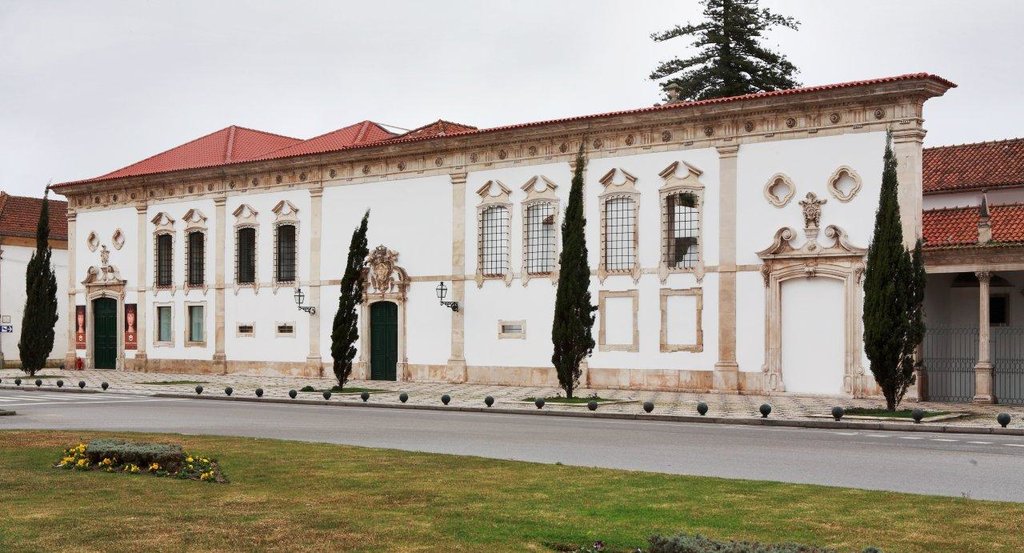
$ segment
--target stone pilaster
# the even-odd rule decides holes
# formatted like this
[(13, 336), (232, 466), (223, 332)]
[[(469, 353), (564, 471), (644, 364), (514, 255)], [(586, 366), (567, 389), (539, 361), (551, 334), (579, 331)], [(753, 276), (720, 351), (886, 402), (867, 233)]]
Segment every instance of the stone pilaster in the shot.
[(464, 313), (465, 291), (465, 248), (466, 226), (465, 205), (467, 173), (464, 171), (450, 174), (452, 186), (452, 278), (451, 301), (459, 302), (460, 310), (451, 314), (451, 353), (447, 364), (454, 378), (462, 382), (468, 381), (468, 371), (465, 356), (465, 322)]
[(309, 314), (309, 352), (307, 358), (307, 365), (312, 374), (323, 376), (323, 366), (320, 348), (321, 326), (322, 317), (321, 292), (321, 265), (320, 261), (322, 240), (322, 200), (323, 190), (322, 186), (310, 190), (310, 255), (308, 304), (316, 308), (316, 313)]
[(77, 298), (76, 286), (76, 213), (69, 209), (67, 216), (68, 262), (68, 320), (67, 337), (68, 343), (65, 358), (65, 368), (71, 369), (75, 368), (77, 353), (76, 324), (77, 326), (76, 311)]
[(714, 390), (727, 391), (738, 391), (738, 366), (736, 358), (736, 272), (737, 162), (739, 145), (717, 147), (720, 156), (719, 215), (719, 250), (718, 345), (718, 360), (714, 365), (713, 384)]
[(227, 375), (227, 368), (225, 348), (225, 270), (226, 262), (225, 258), (226, 240), (226, 197), (220, 196), (215, 199), (215, 249), (215, 330), (213, 364), (217, 372)]
[(916, 242), (922, 235), (923, 182), (922, 169), (922, 146), (924, 137), (927, 132), (922, 129), (907, 129), (892, 132), (893, 151), (898, 164), (897, 171), (899, 185), (898, 197), (904, 242), (908, 248), (912, 248)]
[(144, 202), (136, 206), (137, 216), (137, 222), (136, 255), (137, 259), (136, 298), (136, 338), (137, 346), (134, 363), (134, 370), (146, 372), (147, 366), (147, 345), (149, 341), (149, 336), (147, 332), (147, 323), (148, 303), (147, 296), (148, 282), (146, 269), (148, 265), (147, 246), (149, 239), (147, 215), (147, 206)]
[(976, 391), (972, 402), (979, 403), (994, 403), (995, 399), (992, 392), (993, 368), (990, 355), (990, 331), (989, 296), (991, 273), (987, 271), (976, 272), (979, 282), (979, 343), (978, 358), (975, 368), (975, 379)]

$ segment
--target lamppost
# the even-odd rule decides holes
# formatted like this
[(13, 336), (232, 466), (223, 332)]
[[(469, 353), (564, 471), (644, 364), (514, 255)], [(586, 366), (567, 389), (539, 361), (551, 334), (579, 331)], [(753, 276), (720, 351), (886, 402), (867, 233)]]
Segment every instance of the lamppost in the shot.
[(294, 296), (298, 309), (312, 315), (316, 315), (316, 310), (315, 306), (304, 306), (305, 295), (300, 287), (297, 287)]
[(445, 307), (449, 307), (453, 312), (459, 312), (459, 303), (455, 301), (444, 301), (448, 290), (443, 281), (441, 281), (436, 288), (437, 297), (439, 298), (440, 304)]

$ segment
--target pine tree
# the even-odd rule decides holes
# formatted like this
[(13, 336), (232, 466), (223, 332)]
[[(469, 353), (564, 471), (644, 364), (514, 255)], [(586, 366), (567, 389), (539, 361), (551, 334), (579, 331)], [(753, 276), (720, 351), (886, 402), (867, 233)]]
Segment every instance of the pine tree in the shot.
[(562, 228), (562, 248), (552, 331), (553, 353), (552, 362), (555, 366), (560, 386), (566, 393), (566, 397), (571, 398), (581, 375), (580, 363), (591, 354), (595, 344), (592, 334), (596, 307), (591, 304), (590, 283), (590, 270), (585, 235), (586, 222), (583, 203), (583, 173), (586, 162), (582, 143), (576, 159), (576, 165)]
[(57, 282), (51, 259), (52, 253), (48, 243), (50, 231), (48, 209), (48, 187), (43, 198), (37, 227), (36, 248), (27, 266), (26, 275), (26, 300), (22, 322), (20, 339), (18, 344), (22, 370), (31, 376), (44, 367), (48, 356), (53, 348), (55, 334), (54, 329), (58, 319), (57, 308)]
[(664, 91), (675, 89), (680, 100), (699, 100), (791, 88), (801, 86), (794, 78), (799, 70), (783, 55), (761, 45), (762, 34), (773, 27), (780, 26), (796, 30), (800, 23), (793, 18), (779, 15), (767, 9), (760, 9), (757, 0), (702, 0), (704, 20), (697, 24), (690, 23), (650, 35), (653, 40), (660, 42), (683, 36), (692, 37), (692, 43), (699, 51), (687, 59), (674, 58), (660, 63), (650, 76), (650, 80), (668, 79), (661, 84)]
[(338, 382), (339, 389), (343, 389), (352, 372), (352, 366), (356, 351), (356, 343), (359, 337), (358, 326), (358, 306), (362, 303), (364, 287), (363, 273), (368, 252), (367, 235), (369, 209), (353, 233), (351, 240), (346, 267), (341, 283), (339, 305), (333, 324), (331, 353), (333, 358), (333, 369)]
[(871, 370), (886, 399), (887, 409), (893, 412), (902, 400), (908, 388), (915, 381), (913, 355), (924, 336), (923, 307), (925, 276), (919, 241), (913, 256), (904, 245), (898, 199), (897, 162), (891, 148), (891, 140), (887, 140), (881, 190), (873, 237), (868, 253), (864, 278), (864, 343)]

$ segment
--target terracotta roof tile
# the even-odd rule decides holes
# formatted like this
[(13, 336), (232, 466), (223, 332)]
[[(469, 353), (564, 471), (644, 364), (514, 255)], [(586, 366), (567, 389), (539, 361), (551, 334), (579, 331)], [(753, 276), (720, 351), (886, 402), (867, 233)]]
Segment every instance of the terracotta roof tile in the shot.
[[(923, 212), (923, 232), (926, 249), (938, 249), (978, 245), (978, 223), (980, 215), (979, 208), (975, 206), (930, 210)], [(1024, 204), (989, 205), (992, 242), (987, 245), (1003, 245), (1024, 244)]]
[(337, 150), (352, 146), (376, 142), (394, 137), (395, 135), (378, 124), (371, 121), (365, 121), (342, 128), (262, 155), (257, 159), (272, 159), (295, 156), (313, 154)]
[(438, 121), (431, 123), (397, 136), (395, 139), (437, 137), (460, 133), (480, 130), (477, 127), (455, 123), (439, 119)]
[(1011, 186), (1024, 186), (1024, 137), (1006, 140), (930, 148), (923, 150), (923, 192), (929, 194), (957, 191), (987, 189)]
[[(0, 236), (35, 238), (39, 216), (43, 200), (39, 198), (15, 196), (0, 191)], [(67, 201), (49, 199), (50, 238), (54, 240), (67, 240)]]

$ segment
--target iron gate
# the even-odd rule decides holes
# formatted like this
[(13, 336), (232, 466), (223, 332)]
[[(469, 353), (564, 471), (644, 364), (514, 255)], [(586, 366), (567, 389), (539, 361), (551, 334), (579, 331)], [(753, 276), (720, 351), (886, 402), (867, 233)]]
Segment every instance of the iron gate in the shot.
[(1024, 328), (1014, 327), (995, 327), (991, 329), (993, 369), (993, 393), (998, 403), (1024, 404)]
[(927, 372), (927, 393), (929, 400), (943, 402), (970, 402), (975, 394), (975, 367), (978, 356), (978, 328), (942, 327), (934, 328), (928, 327), (923, 345), (924, 365)]

